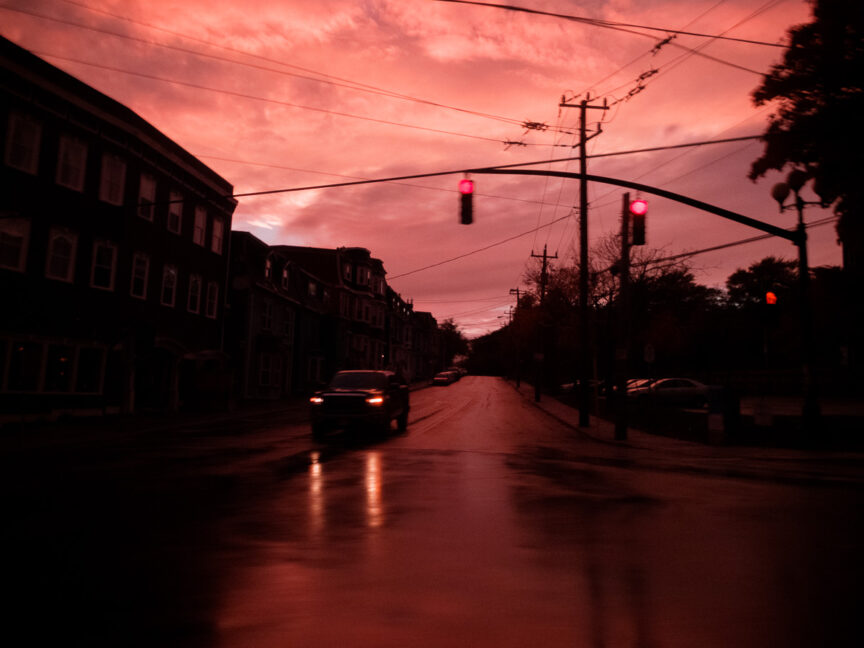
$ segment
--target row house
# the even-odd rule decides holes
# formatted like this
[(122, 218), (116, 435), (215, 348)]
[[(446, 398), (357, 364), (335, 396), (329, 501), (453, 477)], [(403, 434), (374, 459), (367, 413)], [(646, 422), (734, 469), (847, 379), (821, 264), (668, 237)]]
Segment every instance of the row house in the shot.
[(410, 358), (412, 375), (415, 380), (427, 380), (432, 378), (434, 374), (443, 369), (445, 361), (437, 322), (432, 314), (428, 312), (414, 311), (411, 318), (411, 333), (412, 337)]
[(394, 367), (409, 380), (413, 380), (414, 376), (412, 353), (413, 334), (412, 329), (413, 303), (405, 300), (394, 290), (388, 286), (387, 291), (387, 327), (388, 365)]
[(224, 400), (231, 386), (223, 348), (229, 236), (235, 204), (231, 185), (131, 110), (7, 40), (0, 38), (0, 139), (2, 192), (0, 211), (0, 406), (4, 416), (21, 419), (70, 412), (129, 412), (152, 409), (169, 410)]
[(231, 235), (231, 279), (226, 349), (232, 359), (233, 374), (235, 378), (234, 393), (243, 399), (276, 399), (307, 390), (307, 385), (320, 383), (325, 380), (327, 330), (332, 327), (331, 292), (324, 282), (289, 259), (277, 248), (269, 246), (248, 232), (234, 231)]
[(244, 399), (276, 399), (292, 394), (307, 393), (325, 383), (338, 370), (364, 368), (396, 370), (410, 380), (430, 378), (440, 364), (434, 355), (437, 324), (430, 313), (418, 314), (387, 285), (383, 263), (364, 248), (348, 247), (332, 249), (279, 245), (269, 246), (249, 232), (231, 232), (231, 290), (229, 300), (228, 351), (233, 360), (236, 379), (235, 392)]
[(317, 377), (324, 383), (336, 370), (362, 368), (383, 369), (387, 366), (386, 321), (386, 287), (385, 272), (381, 261), (372, 257), (366, 248), (346, 247), (331, 249), (281, 245), (274, 248), (294, 263), (322, 281), (326, 287), (330, 307), (322, 331), (327, 352), (324, 359), (323, 373)]

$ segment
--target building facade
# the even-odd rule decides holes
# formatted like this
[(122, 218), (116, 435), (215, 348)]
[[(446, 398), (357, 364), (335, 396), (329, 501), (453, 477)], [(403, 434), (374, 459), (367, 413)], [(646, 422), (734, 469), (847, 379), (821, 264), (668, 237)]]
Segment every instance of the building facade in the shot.
[(4, 305), (0, 323), (0, 404), (4, 416), (23, 419), (72, 412), (128, 412), (200, 406), (223, 399), (230, 387), (223, 346), (230, 232), (235, 202), (231, 185), (128, 108), (6, 40), (0, 38), (0, 149), (3, 155), (0, 178), (5, 189), (0, 200), (0, 298)]
[(387, 285), (383, 263), (364, 248), (350, 247), (330, 249), (281, 245), (269, 246), (247, 232), (232, 232), (230, 312), (228, 328), (229, 352), (233, 359), (237, 380), (236, 391), (243, 399), (275, 399), (291, 394), (306, 394), (326, 383), (335, 372), (344, 369), (392, 369), (411, 381), (429, 379), (439, 369), (437, 323), (430, 313), (414, 313), (413, 307)]

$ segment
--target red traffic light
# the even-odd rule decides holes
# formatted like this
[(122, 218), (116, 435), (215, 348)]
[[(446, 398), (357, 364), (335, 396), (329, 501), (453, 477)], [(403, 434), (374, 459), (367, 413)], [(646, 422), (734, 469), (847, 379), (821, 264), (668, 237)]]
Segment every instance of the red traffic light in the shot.
[(765, 300), (766, 304), (771, 305), (776, 305), (778, 301), (777, 295), (773, 292), (769, 291), (765, 293)]
[(473, 223), (473, 196), (474, 184), (472, 180), (465, 178), (459, 181), (460, 203), (460, 222), (464, 225), (469, 225)]
[(642, 199), (637, 199), (630, 202), (629, 209), (632, 215), (643, 216), (647, 214), (648, 208), (648, 204), (646, 200)]

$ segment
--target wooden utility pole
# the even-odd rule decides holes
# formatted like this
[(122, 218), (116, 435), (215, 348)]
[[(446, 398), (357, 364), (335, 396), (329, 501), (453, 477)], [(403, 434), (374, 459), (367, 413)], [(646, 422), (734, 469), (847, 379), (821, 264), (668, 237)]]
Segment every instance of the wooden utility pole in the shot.
[[(519, 388), (521, 384), (521, 374), (520, 370), (521, 356), (521, 352), (520, 333), (518, 325), (511, 326), (510, 332), (515, 338), (516, 355), (515, 362), (515, 377), (516, 387)], [(513, 317), (515, 322), (519, 310), (520, 290), (518, 287), (514, 289), (510, 289), (510, 294), (515, 294), (516, 298), (516, 306)]]
[[(531, 252), (531, 257), (536, 258), (542, 258), (541, 283), (540, 305), (542, 306), (545, 301), (545, 294), (548, 277), (547, 264), (547, 259), (558, 259), (557, 253), (551, 256), (547, 255), (547, 246), (544, 245), (543, 255), (538, 255)], [(518, 292), (517, 294), (517, 300), (518, 298)]]
[(535, 365), (535, 378), (534, 382), (535, 390), (535, 401), (540, 403), (541, 397), (541, 387), (544, 380), (545, 373), (544, 369), (545, 361), (546, 337), (549, 328), (546, 321), (546, 316), (542, 314), (542, 307), (545, 302), (546, 285), (548, 278), (548, 259), (553, 258), (557, 259), (557, 253), (550, 257), (547, 253), (547, 246), (544, 245), (543, 255), (537, 255), (532, 252), (531, 256), (535, 258), (542, 258), (541, 283), (540, 305), (541, 307), (541, 321), (537, 322), (536, 340)]
[[(587, 182), (584, 178), (587, 173), (587, 162), (586, 143), (590, 139), (587, 135), (587, 109), (608, 110), (606, 100), (602, 106), (590, 106), (590, 94), (578, 104), (568, 104), (562, 99), (559, 107), (578, 107), (580, 111), (580, 173), (583, 178), (580, 183), (580, 273), (579, 289), (580, 341), (579, 378), (580, 389), (579, 398), (579, 425), (586, 428), (590, 423), (589, 413), (591, 398), (590, 388), (591, 368), (590, 333), (589, 322), (590, 317), (589, 296), (588, 227), (588, 211)], [(603, 131), (599, 129), (592, 137), (598, 135)]]

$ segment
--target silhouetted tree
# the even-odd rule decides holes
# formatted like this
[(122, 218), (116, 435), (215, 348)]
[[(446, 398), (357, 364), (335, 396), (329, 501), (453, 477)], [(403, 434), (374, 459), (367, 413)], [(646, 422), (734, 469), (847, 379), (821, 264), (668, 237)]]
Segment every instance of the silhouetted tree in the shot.
[(826, 204), (834, 204), (835, 213), (840, 217), (837, 227), (839, 238), (844, 247), (844, 266), (860, 274), (862, 266), (861, 255), (864, 250), (864, 185), (860, 177), (864, 162), (864, 130), (861, 126), (861, 117), (864, 113), (864, 4), (859, 0), (814, 0), (813, 5), (813, 21), (789, 30), (789, 45), (782, 63), (775, 65), (752, 95), (756, 105), (777, 101), (777, 108), (763, 137), (765, 148), (761, 157), (754, 162), (749, 175), (754, 181), (771, 169), (781, 170), (788, 166), (806, 170), (814, 179), (817, 192)]
[(797, 262), (784, 260), (770, 256), (752, 264), (746, 269), (740, 269), (730, 275), (726, 282), (728, 303), (733, 307), (740, 308), (764, 303), (767, 291), (775, 292), (779, 300), (784, 301), (791, 298), (798, 281)]
[(467, 339), (460, 330), (453, 319), (450, 318), (445, 320), (439, 326), (439, 331), (441, 335), (444, 362), (446, 366), (452, 365), (455, 356), (468, 354), (468, 343)]

